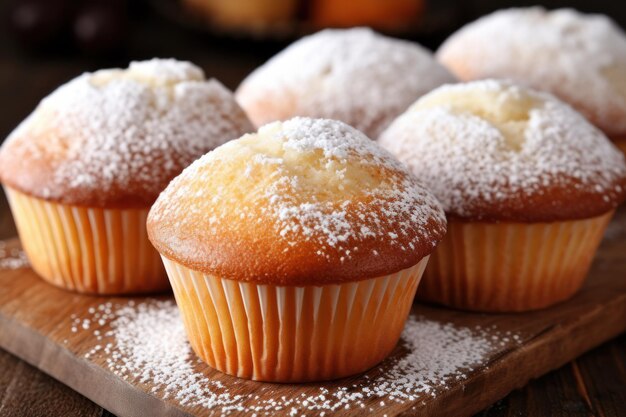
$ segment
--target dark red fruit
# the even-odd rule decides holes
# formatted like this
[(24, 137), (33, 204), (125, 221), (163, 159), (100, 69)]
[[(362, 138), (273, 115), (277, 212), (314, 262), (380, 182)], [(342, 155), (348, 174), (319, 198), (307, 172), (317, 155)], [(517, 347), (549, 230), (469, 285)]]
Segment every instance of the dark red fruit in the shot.
[(79, 8), (76, 14), (73, 26), (73, 33), (76, 41), (79, 47), (86, 52), (95, 53), (110, 52), (122, 48), (127, 38), (128, 28), (128, 18), (127, 9), (125, 3), (120, 1), (88, 1)]
[(22, 0), (13, 4), (10, 8), (8, 13), (10, 27), (20, 41), (25, 44), (31, 46), (44, 46), (52, 43), (59, 39), (72, 17), (72, 11), (71, 2), (67, 0)]

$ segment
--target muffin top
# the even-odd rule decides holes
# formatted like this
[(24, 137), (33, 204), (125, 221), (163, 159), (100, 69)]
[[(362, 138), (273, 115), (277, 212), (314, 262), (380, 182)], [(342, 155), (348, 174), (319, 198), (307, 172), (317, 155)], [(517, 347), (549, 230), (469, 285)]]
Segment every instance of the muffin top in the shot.
[(523, 9), (513, 9), (498, 11), (469, 24), (450, 37), (437, 52), (438, 59), (463, 81), (490, 78), (509, 78), (541, 90), (549, 91), (569, 103), (610, 136), (626, 135), (626, 35), (610, 18), (600, 15), (586, 15), (570, 9), (548, 11), (539, 7)]
[(7, 185), (32, 196), (51, 201), (82, 206), (117, 208), (142, 207), (152, 204), (171, 179), (197, 158), (228, 140), (236, 138), (253, 129), (243, 110), (238, 106), (231, 92), (215, 80), (206, 81), (202, 70), (187, 62), (156, 59), (149, 61), (131, 63), (128, 69), (109, 69), (81, 75), (60, 87), (42, 101), (32, 114), (15, 129), (0, 149), (0, 180)]
[(192, 269), (236, 280), (279, 285), (322, 285), (384, 276), (412, 266), (431, 253), (445, 233), (446, 221), (440, 205), (398, 161), (359, 131), (341, 122), (321, 119), (296, 118), (283, 122), (276, 122), (260, 128), (258, 132), (227, 143), (199, 159), (174, 179), (157, 200), (148, 217), (148, 236), (161, 254)]
[(417, 44), (380, 35), (365, 27), (345, 30), (325, 30), (299, 40), (274, 57), (247, 77), (236, 92), (237, 99), (255, 124), (260, 125), (277, 120), (284, 120), (296, 116), (322, 117), (340, 120), (353, 126), (374, 139), (398, 115), (420, 96), (440, 85), (454, 80), (450, 73), (434, 60), (431, 53)]
[(518, 86), (506, 81), (487, 80), (441, 87), (420, 99), (381, 135), (380, 144), (400, 159), (441, 201), (447, 214), (471, 220), (541, 222), (586, 218), (604, 214), (614, 208), (626, 198), (626, 165), (623, 156), (601, 132), (573, 109), (553, 96)]

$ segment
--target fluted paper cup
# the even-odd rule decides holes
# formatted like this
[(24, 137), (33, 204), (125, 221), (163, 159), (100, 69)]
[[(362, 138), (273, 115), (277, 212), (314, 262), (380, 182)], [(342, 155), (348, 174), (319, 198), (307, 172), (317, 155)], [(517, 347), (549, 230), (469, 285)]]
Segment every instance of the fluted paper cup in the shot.
[(540, 309), (570, 298), (580, 289), (590, 268), (595, 253), (613, 212), (589, 219), (548, 223), (489, 223), (467, 222), (452, 219), (448, 220), (448, 233), (433, 253), (417, 295), (417, 299), (462, 309), (489, 312), (513, 312)]
[(297, 382), (327, 380), (360, 373), (374, 366), (386, 357), (396, 345), (411, 307), (415, 292), (428, 260), (426, 257), (413, 267), (382, 277), (335, 285), (297, 287), (289, 286), (262, 285), (226, 279), (195, 271), (163, 257), (164, 262), (184, 323), (192, 348), (210, 366), (228, 374), (253, 380), (279, 382)]
[(162, 291), (170, 287), (158, 254), (148, 240), (145, 224), (149, 209), (109, 209), (82, 207), (53, 203), (29, 196), (5, 186), (12, 213), (15, 220), (22, 245), (32, 267), (44, 280), (58, 287), (83, 293), (102, 294), (118, 294)]

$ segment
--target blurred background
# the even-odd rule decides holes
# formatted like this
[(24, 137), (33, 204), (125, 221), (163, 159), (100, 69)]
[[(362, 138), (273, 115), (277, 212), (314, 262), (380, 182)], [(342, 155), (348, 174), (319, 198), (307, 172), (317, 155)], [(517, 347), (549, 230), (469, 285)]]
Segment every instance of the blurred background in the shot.
[[(286, 45), (299, 37), (325, 27), (372, 26), (382, 32), (415, 40), (434, 50), (452, 32), (465, 23), (499, 8), (532, 5), (537, 3), (488, 0), (220, 0), (3, 0), (0, 7), (0, 107), (0, 142), (35, 107), (39, 100), (60, 84), (84, 72), (107, 67), (126, 66), (128, 61), (156, 57), (172, 57), (189, 60), (204, 68), (207, 75), (217, 78), (233, 90), (244, 76)], [(553, 1), (543, 3), (548, 8), (573, 7), (586, 12), (597, 12), (609, 15), (622, 26), (626, 28), (626, 1), (588, 0), (584, 1)]]
[[(129, 61), (159, 57), (189, 60), (202, 67), (208, 77), (215, 77), (232, 90), (251, 71), (297, 38), (326, 27), (371, 26), (384, 33), (417, 41), (433, 50), (450, 34), (466, 23), (500, 8), (537, 5), (531, 1), (483, 0), (0, 0), (0, 143), (34, 108), (40, 100), (61, 84), (87, 71), (113, 67), (126, 67)], [(574, 388), (581, 381), (575, 364), (576, 380), (571, 374), (570, 368), (540, 380), (530, 389), (518, 392), (492, 409), (496, 415), (540, 415), (539, 410), (531, 407), (546, 403), (556, 415), (574, 415), (574, 408), (560, 408), (578, 404)], [(626, 0), (579, 0), (575, 1), (546, 1), (542, 5), (548, 8), (571, 7), (587, 12), (603, 13), (615, 20), (622, 28), (626, 28)], [(19, 387), (27, 381), (33, 394), (42, 385), (53, 394), (70, 401), (72, 397), (37, 371), (24, 371)], [(589, 354), (587, 361), (601, 371), (609, 359), (624, 346), (623, 337), (618, 342), (603, 348), (602, 354)], [(0, 191), (0, 239), (16, 235), (4, 196)], [(608, 378), (604, 391), (592, 386), (591, 394), (599, 398), (614, 398), (620, 384)], [(0, 362), (12, 369), (22, 369), (18, 360), (0, 350)], [(577, 415), (590, 414), (582, 405)], [(30, 394), (29, 400), (40, 397)], [(19, 404), (14, 411), (23, 409)]]

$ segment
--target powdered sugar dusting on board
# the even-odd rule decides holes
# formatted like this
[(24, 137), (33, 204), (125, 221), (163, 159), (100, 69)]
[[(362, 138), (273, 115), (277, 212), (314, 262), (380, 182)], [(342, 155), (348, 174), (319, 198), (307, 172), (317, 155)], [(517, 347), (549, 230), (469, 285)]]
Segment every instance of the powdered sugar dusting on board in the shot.
[(108, 368), (119, 376), (136, 384), (140, 383), (151, 386), (151, 393), (189, 407), (203, 407), (227, 415), (237, 412), (265, 416), (280, 412), (290, 415), (306, 415), (321, 416), (344, 409), (354, 409), (382, 413), (387, 407), (437, 396), (451, 384), (466, 379), (475, 369), (485, 366), (487, 359), (520, 343), (520, 335), (500, 332), (495, 329), (457, 327), (449, 323), (442, 323), (411, 315), (405, 326), (398, 354), (382, 363), (377, 369), (358, 379), (318, 384), (306, 394), (286, 396), (281, 384), (250, 383), (223, 375), (217, 381), (215, 371), (209, 371), (193, 353), (185, 337), (183, 325), (174, 302), (150, 300), (136, 305), (133, 301), (123, 305), (104, 304), (90, 310), (90, 317), (73, 317), (72, 331), (89, 333), (95, 336), (95, 345), (85, 356), (89, 359), (104, 357)]
[(465, 80), (484, 78), (512, 78), (540, 89), (553, 92), (576, 107), (608, 134), (626, 133), (626, 35), (607, 15), (583, 14), (571, 9), (563, 9), (548, 11), (540, 7), (522, 9), (509, 9), (496, 12), (469, 24), (450, 37), (437, 52), (438, 59)]
[(110, 191), (145, 194), (153, 199), (172, 177), (198, 157), (228, 140), (236, 138), (252, 129), (248, 120), (236, 103), (232, 94), (216, 80), (205, 81), (203, 71), (187, 62), (155, 59), (151, 61), (131, 63), (127, 70), (112, 69), (83, 74), (59, 88), (42, 101), (38, 108), (13, 132), (3, 147), (4, 158), (14, 158), (25, 154), (31, 163), (51, 170), (49, 177), (43, 178), (38, 190), (27, 190), (43, 198), (59, 199), (74, 190), (89, 194), (104, 194)]
[[(178, 251), (190, 233), (202, 232), (198, 239), (212, 239), (227, 230), (256, 225), (258, 231), (270, 224), (272, 235), (286, 243), (285, 251), (304, 242), (314, 242), (316, 251), (309, 255), (328, 258), (338, 255), (342, 262), (351, 258), (361, 247), (363, 242), (377, 242), (408, 253), (418, 247), (423, 251), (422, 256), (428, 255), (445, 230), (445, 217), (438, 202), (396, 159), (360, 132), (341, 122), (323, 119), (295, 118), (285, 122), (277, 122), (261, 128), (257, 136), (230, 142), (196, 161), (171, 183), (157, 200), (150, 213), (149, 224), (171, 224), (162, 235)], [(183, 249), (195, 259), (203, 259), (203, 254), (193, 252), (198, 245), (189, 245)], [(219, 178), (230, 179), (221, 183)], [(244, 199), (237, 193), (245, 193)]]
[[(381, 130), (419, 96), (444, 83), (453, 82), (454, 78), (439, 64), (434, 60), (430, 52), (415, 43), (385, 37), (365, 28), (357, 28), (345, 30), (325, 30), (297, 41), (251, 74), (242, 84), (237, 93), (237, 98), (255, 120), (255, 106), (271, 97), (289, 103), (290, 116), (306, 116), (338, 119), (356, 127), (371, 137), (377, 137)], [(266, 118), (255, 122), (262, 124), (277, 118)], [(260, 106), (262, 112), (267, 111), (266, 106)]]
[[(429, 187), (442, 203), (446, 212), (461, 216), (480, 216), (486, 205), (518, 199), (521, 194), (526, 200), (543, 195), (547, 187), (583, 190), (608, 202), (618, 203), (624, 194), (621, 184), (626, 174), (626, 166), (623, 155), (612, 145), (604, 135), (570, 107), (551, 96), (526, 89), (504, 81), (487, 80), (442, 87), (425, 96), (393, 123), (378, 141), (408, 166), (415, 175)], [(500, 127), (462, 104), (457, 105), (459, 97), (467, 97), (472, 94), (498, 104), (499, 109), (513, 108), (522, 100), (534, 101), (527, 115), (511, 114)], [(505, 130), (511, 125), (518, 130), (512, 133)], [(429, 101), (440, 100), (437, 105), (428, 105)]]
[(24, 251), (20, 248), (13, 245), (8, 246), (7, 242), (0, 240), (0, 270), (4, 269), (5, 270), (9, 269), (10, 270), (25, 268), (29, 265), (29, 262)]

